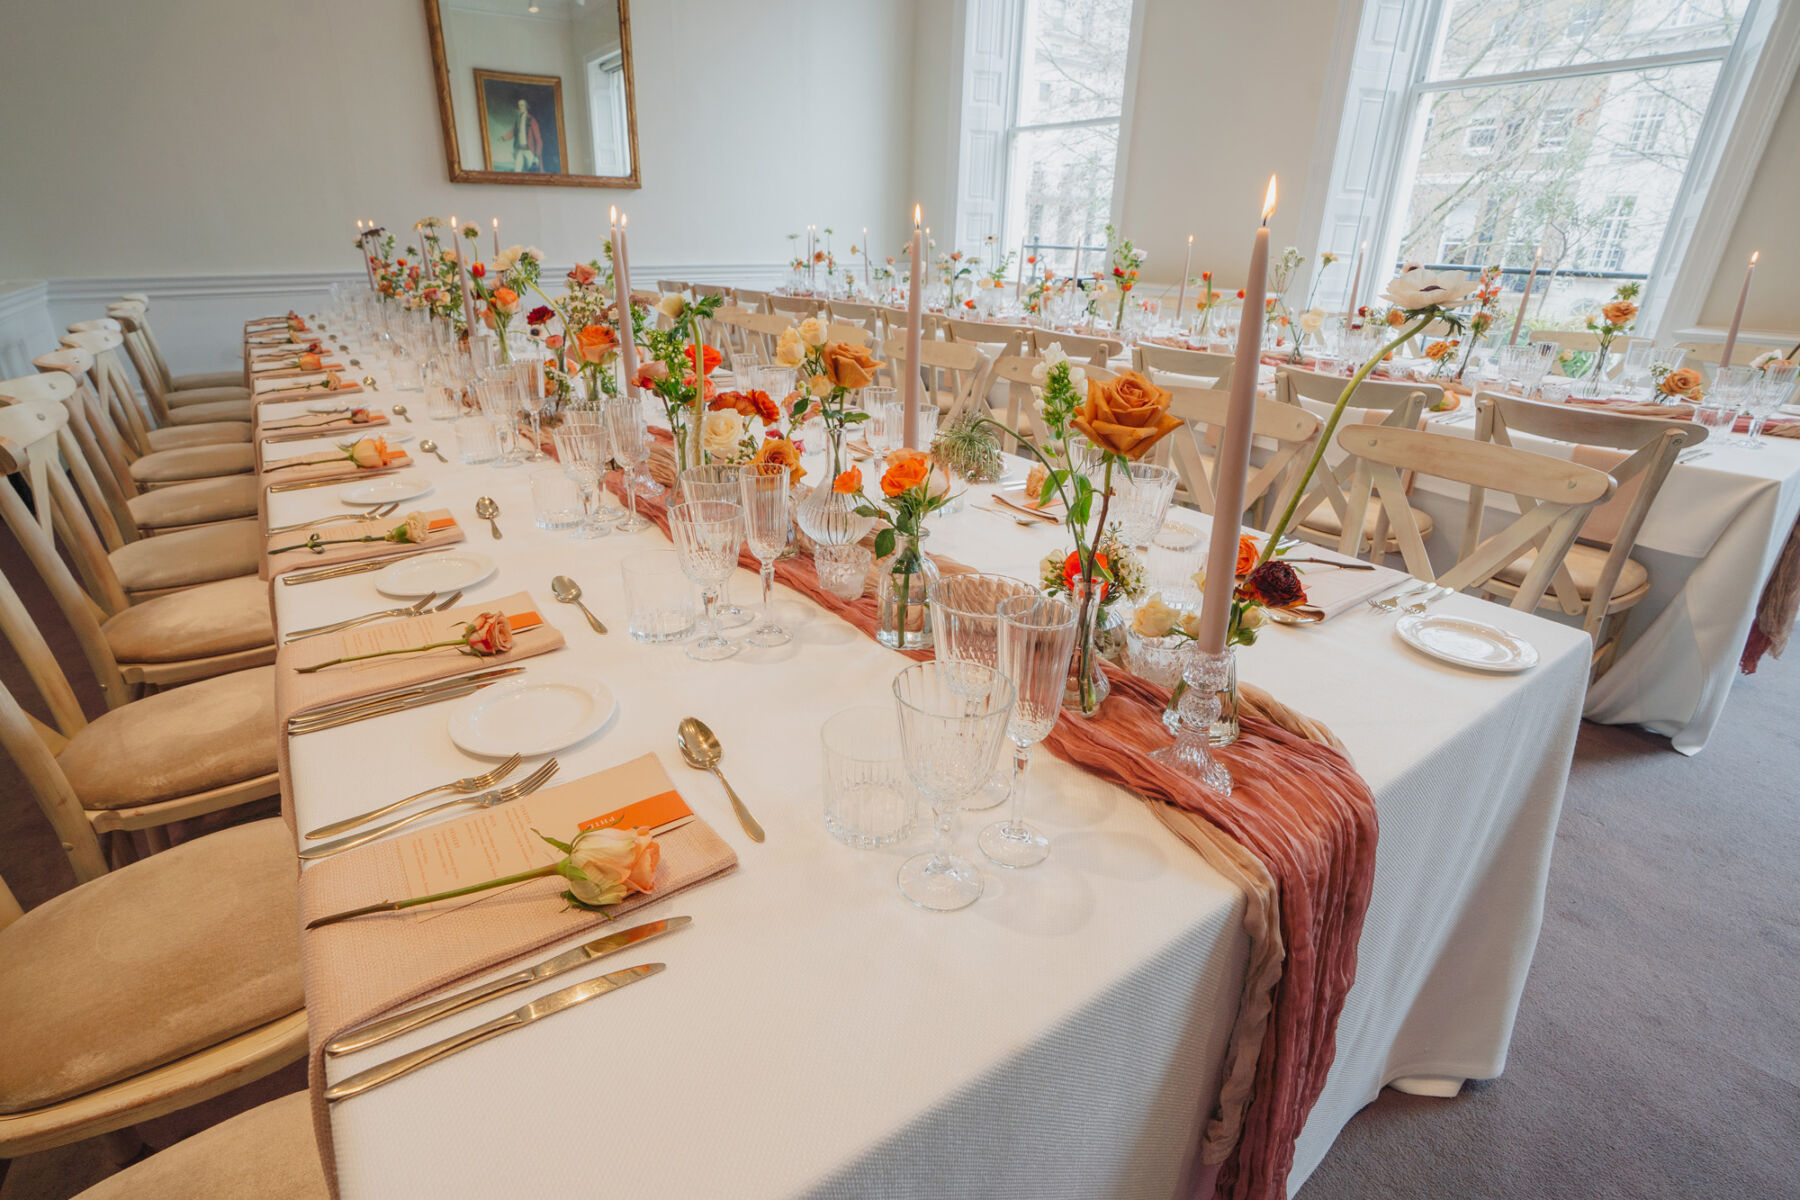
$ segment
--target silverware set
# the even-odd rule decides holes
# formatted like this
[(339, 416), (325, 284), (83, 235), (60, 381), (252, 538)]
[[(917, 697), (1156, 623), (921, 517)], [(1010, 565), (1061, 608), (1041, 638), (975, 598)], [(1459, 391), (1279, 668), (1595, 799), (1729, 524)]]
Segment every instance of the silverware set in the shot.
[(376, 506), (362, 512), (327, 516), (270, 528), (266, 533), (273, 535), (326, 525), (381, 519), (393, 514), (399, 507), (397, 501)]
[(482, 791), (500, 782), (520, 764), (522, 756), (516, 753), (486, 772), (427, 789), (369, 812), (320, 826), (304, 835), (309, 841), (345, 832), (369, 821), (381, 818), (417, 800), (424, 799), (445, 791), (469, 793)]
[[(284, 642), (290, 644), (297, 641), (349, 629), (364, 624), (389, 618), (398, 618), (422, 615), (438, 596), (435, 591), (423, 597), (412, 606), (380, 610), (340, 621), (296, 631), (286, 636)], [(428, 610), (434, 613), (440, 613), (454, 606), (461, 599), (462, 591), (457, 589), (451, 596)]]
[(521, 780), (471, 796), (458, 797), (417, 811), (356, 834), (320, 845), (300, 847), (299, 858), (308, 860), (327, 857), (365, 844), (385, 835), (399, 830), (427, 817), (462, 807), (491, 808), (529, 795), (542, 787), (559, 769), (558, 759), (551, 758)]
[(1433, 604), (1453, 594), (1453, 590), (1430, 583), (1421, 582), (1381, 598), (1366, 601), (1370, 608), (1380, 612), (1389, 613), (1400, 611), (1416, 616), (1424, 612)]
[(1707, 457), (1711, 454), (1710, 448), (1699, 446), (1680, 452), (1675, 460), (1679, 463), (1691, 463)]
[[(270, 485), (266, 490), (271, 493), (287, 492), (327, 486), (341, 486), (353, 481), (342, 473), (322, 478)], [(396, 474), (402, 468), (375, 468), (358, 470), (354, 478), (358, 481), (381, 476)]]
[(414, 551), (304, 571), (291, 572), (281, 576), (283, 583), (290, 586), (339, 578), (379, 570), (399, 560), (427, 553), (434, 553), (435, 549), (420, 549)]
[(467, 675), (455, 676), (423, 684), (391, 689), (369, 696), (328, 704), (288, 718), (287, 733), (291, 736), (325, 730), (360, 721), (468, 695), (503, 679), (522, 674), (526, 668), (514, 666), (486, 670)]

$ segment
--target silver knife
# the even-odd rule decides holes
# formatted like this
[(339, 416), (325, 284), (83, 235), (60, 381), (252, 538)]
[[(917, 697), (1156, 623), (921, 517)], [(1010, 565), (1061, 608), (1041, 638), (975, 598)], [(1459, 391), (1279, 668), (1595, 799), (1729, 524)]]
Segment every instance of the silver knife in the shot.
[(613, 972), (552, 993), (491, 1021), (351, 1076), (325, 1089), (324, 1098), (329, 1102), (355, 1096), (464, 1049), (666, 970), (666, 963), (650, 963)]
[(493, 681), (523, 673), (527, 669), (521, 666), (484, 669), (468, 674), (449, 676), (425, 683), (403, 685), (355, 698), (327, 703), (290, 716), (289, 724), (303, 724), (313, 720), (328, 718), (373, 705), (430, 693), (452, 686)]
[(325, 1044), (326, 1055), (338, 1055), (369, 1048), (426, 1024), (563, 973), (691, 924), (691, 917), (677, 916), (643, 924), (587, 943), (493, 981), (343, 1032)]

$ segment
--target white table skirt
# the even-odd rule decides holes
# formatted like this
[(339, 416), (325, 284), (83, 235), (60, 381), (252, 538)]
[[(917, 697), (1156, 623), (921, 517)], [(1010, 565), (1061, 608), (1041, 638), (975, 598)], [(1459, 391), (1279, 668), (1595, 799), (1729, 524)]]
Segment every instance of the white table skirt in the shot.
[[(986, 870), (987, 892), (975, 907), (946, 917), (912, 909), (894, 891), (893, 870), (926, 839), (884, 851), (853, 852), (822, 829), (817, 732), (827, 714), (855, 703), (885, 703), (901, 658), (783, 588), (776, 603), (797, 641), (712, 665), (627, 639), (618, 561), (627, 552), (668, 547), (656, 530), (583, 542), (532, 527), (527, 468), (445, 466), (415, 451), (411, 474), (435, 485), (421, 507), (449, 507), (501, 569), (464, 603), (527, 588), (570, 642), (527, 668), (596, 673), (620, 695), (620, 713), (600, 735), (559, 755), (568, 780), (654, 748), (693, 807), (739, 851), (741, 870), (658, 908), (693, 915), (694, 927), (612, 964), (666, 960), (666, 975), (469, 1051), (332, 1109), (343, 1196), (537, 1195), (567, 1188), (698, 1196), (882, 1195), (1169, 1196), (1214, 1095), (1245, 956), (1241, 898), (1128, 795), (1042, 753), (1033, 768), (1026, 814), (1052, 837), (1050, 861), (1025, 873)], [(1243, 676), (1338, 731), (1375, 793), (1382, 825), (1374, 892), (1329, 1084), (1304, 1131), (1291, 1187), (1298, 1188), (1351, 1115), (1395, 1077), (1498, 1075), (1540, 921), (1545, 875), (1578, 722), (1588, 645), (1580, 631), (1457, 596), (1437, 609), (1482, 617), (1532, 640), (1544, 661), (1525, 676), (1489, 677), (1454, 670), (1407, 651), (1385, 617), (1361, 610), (1312, 630), (1273, 628), (1239, 658)], [(294, 740), (295, 807), (303, 829), (479, 768), (449, 743), (441, 705)], [(929, 550), (1026, 579), (1062, 536), (973, 508), (934, 520)], [(672, 735), (686, 713), (704, 716), (724, 740), (724, 767), (769, 834), (760, 847), (743, 838), (716, 783), (682, 765)], [(381, 606), (370, 575), (274, 589), (278, 627), (297, 629)], [(573, 575), (614, 634), (598, 637), (547, 591), (554, 573)], [(271, 496), (271, 522), (302, 520), (342, 507), (332, 488)], [(440, 1037), (461, 1019), (331, 1063), (335, 1079)], [(472, 513), (477, 494), (498, 499), (505, 541), (493, 541)], [(434, 437), (455, 458), (449, 425), (423, 421), (390, 430)], [(958, 843), (973, 856), (972, 831), (998, 814), (964, 816)], [(527, 1000), (521, 993), (466, 1015), (469, 1025)], [(732, 584), (739, 604), (755, 604), (755, 577), (743, 571)], [(384, 386), (370, 402), (425, 404)]]

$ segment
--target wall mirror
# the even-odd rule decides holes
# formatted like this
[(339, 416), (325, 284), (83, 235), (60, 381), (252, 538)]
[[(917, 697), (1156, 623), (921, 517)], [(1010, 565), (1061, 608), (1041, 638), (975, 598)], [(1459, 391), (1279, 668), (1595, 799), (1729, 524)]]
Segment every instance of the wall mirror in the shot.
[(628, 0), (424, 0), (446, 153), (452, 181), (620, 188), (640, 186)]

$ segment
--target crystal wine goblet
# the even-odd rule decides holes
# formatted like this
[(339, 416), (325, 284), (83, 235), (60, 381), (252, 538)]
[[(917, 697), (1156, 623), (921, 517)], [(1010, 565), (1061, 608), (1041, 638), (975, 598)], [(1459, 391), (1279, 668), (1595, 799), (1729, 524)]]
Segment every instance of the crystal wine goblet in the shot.
[(759, 563), (762, 587), (762, 621), (746, 638), (753, 646), (768, 647), (781, 645), (791, 641), (791, 635), (774, 620), (771, 599), (774, 564), (787, 545), (791, 524), (789, 469), (783, 464), (769, 462), (744, 465), (738, 478), (746, 544)]
[(1019, 818), (1025, 781), (1033, 747), (1051, 732), (1060, 714), (1074, 642), (1077, 616), (1075, 607), (1064, 600), (1040, 595), (1019, 595), (1000, 601), (998, 608), (1000, 670), (1014, 683), (1017, 694), (1006, 731), (1014, 747), (1010, 810), (1006, 819), (984, 828), (976, 840), (985, 855), (998, 865), (1010, 868), (1028, 867), (1042, 862), (1050, 851), (1047, 838)]
[(713, 612), (722, 586), (737, 566), (743, 525), (739, 504), (697, 500), (676, 505), (669, 510), (671, 532), (683, 572), (701, 591), (704, 613), (702, 635), (687, 647), (688, 656), (699, 661), (714, 661), (736, 655), (741, 647), (723, 637)]

